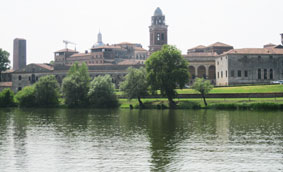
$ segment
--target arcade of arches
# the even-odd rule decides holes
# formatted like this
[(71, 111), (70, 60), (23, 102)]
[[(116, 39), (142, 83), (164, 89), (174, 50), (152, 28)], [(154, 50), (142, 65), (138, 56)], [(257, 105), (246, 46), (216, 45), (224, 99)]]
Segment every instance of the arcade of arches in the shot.
[(200, 65), (198, 66), (189, 66), (190, 79), (195, 79), (195, 77), (208, 79), (212, 81), (213, 84), (216, 78), (216, 70), (214, 65)]

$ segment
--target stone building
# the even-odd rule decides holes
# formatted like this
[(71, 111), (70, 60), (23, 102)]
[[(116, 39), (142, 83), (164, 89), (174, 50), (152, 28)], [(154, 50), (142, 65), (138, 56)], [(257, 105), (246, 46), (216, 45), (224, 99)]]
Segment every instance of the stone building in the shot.
[(199, 46), (187, 50), (187, 55), (183, 55), (185, 59), (189, 62), (189, 66), (188, 69), (190, 74), (190, 78), (189, 85), (192, 85), (196, 77), (201, 78), (209, 79), (213, 85), (214, 84), (216, 83), (216, 76), (215, 69), (216, 71), (215, 65), (215, 61), (219, 54), (221, 54), (230, 50), (234, 47), (220, 42), (215, 43), (208, 46), (199, 45)]
[(24, 39), (16, 38), (15, 40), (14, 38), (13, 57), (13, 69), (16, 70), (20, 69), (26, 66), (26, 40)]
[(237, 85), (248, 84), (268, 84), (274, 80), (283, 80), (283, 48), (271, 47), (266, 48), (249, 48), (237, 49), (231, 50), (218, 56), (216, 60), (216, 85), (219, 86)]

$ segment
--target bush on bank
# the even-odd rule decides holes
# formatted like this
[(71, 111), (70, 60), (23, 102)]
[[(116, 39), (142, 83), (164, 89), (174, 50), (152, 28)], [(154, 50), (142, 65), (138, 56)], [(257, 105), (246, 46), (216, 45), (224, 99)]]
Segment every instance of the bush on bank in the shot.
[(119, 102), (117, 96), (116, 97), (114, 86), (112, 82), (112, 79), (109, 74), (104, 76), (99, 76), (97, 77), (91, 82), (89, 92), (88, 91), (89, 104), (91, 107), (102, 108), (115, 108), (119, 106)]
[(2, 92), (0, 92), (0, 107), (12, 107), (16, 105), (14, 99), (14, 92), (9, 88), (5, 88), (7, 89), (2, 90)]
[(27, 86), (25, 87), (16, 94), (15, 97), (17, 104), (21, 107), (36, 107), (35, 92), (34, 85), (30, 86)]

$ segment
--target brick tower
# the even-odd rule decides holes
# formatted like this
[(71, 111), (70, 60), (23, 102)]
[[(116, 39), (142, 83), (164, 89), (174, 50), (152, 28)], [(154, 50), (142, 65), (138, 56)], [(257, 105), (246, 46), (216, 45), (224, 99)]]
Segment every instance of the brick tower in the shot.
[(13, 69), (16, 70), (17, 70), (26, 66), (26, 41), (27, 40), (23, 39), (16, 38), (15, 40), (14, 38), (13, 57)]
[(162, 12), (160, 8), (159, 7), (155, 10), (154, 15), (153, 17), (152, 15), (152, 23), (150, 27), (149, 25), (150, 37), (150, 44), (149, 49), (150, 53), (152, 53), (161, 49), (162, 45), (167, 44), (167, 39), (168, 39), (167, 35), (167, 31), (168, 27), (169, 26), (165, 25), (165, 17)]

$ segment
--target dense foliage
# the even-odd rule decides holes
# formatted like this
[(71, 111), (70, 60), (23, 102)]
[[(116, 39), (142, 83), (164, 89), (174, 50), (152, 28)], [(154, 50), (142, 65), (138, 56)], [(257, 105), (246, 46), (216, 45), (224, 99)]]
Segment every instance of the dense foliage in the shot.
[(171, 108), (175, 107), (175, 103), (173, 99), (177, 94), (175, 89), (178, 87), (182, 89), (188, 81), (189, 79), (188, 67), (188, 63), (183, 57), (180, 50), (173, 46), (168, 45), (164, 45), (160, 51), (155, 52), (148, 58), (146, 62), (147, 80), (150, 87), (152, 91), (160, 90), (162, 95), (167, 97)]
[(112, 78), (108, 75), (104, 75), (106, 76), (99, 76), (95, 78), (94, 79), (91, 83), (90, 85), (90, 89), (88, 93), (89, 100), (90, 106), (100, 108), (111, 108), (118, 107), (118, 105), (119, 105), (117, 96), (115, 94), (114, 86), (112, 82)]
[(0, 92), (0, 107), (10, 107), (15, 106), (14, 97), (14, 93), (11, 89), (7, 88), (1, 91), (3, 92)]
[(205, 80), (202, 78), (196, 78), (196, 79), (192, 87), (192, 88), (200, 93), (204, 101), (205, 106), (207, 106), (207, 104), (205, 96), (213, 89), (213, 84), (212, 86), (209, 80)]
[(147, 89), (148, 87), (146, 79), (146, 72), (145, 68), (136, 69), (136, 68), (129, 67), (127, 71), (128, 71), (128, 73), (125, 77), (125, 81), (121, 83), (120, 89), (123, 91), (124, 95), (130, 99), (137, 98), (141, 107), (143, 106), (143, 104), (141, 100), (141, 97), (147, 95)]
[(15, 95), (16, 102), (17, 102), (20, 107), (36, 107), (35, 91), (34, 86), (34, 85), (30, 86), (27, 86), (25, 87)]
[(35, 90), (34, 90), (36, 102), (38, 106), (42, 107), (43, 106), (57, 106), (59, 103), (59, 85), (54, 75), (46, 75), (48, 76), (41, 77), (39, 80), (35, 85)]
[(78, 107), (87, 106), (88, 104), (88, 99), (87, 95), (89, 90), (90, 78), (86, 64), (84, 62), (80, 67), (76, 62), (69, 70), (68, 75), (63, 80), (62, 89), (65, 100), (65, 104), (70, 107)]
[(8, 58), (9, 57), (9, 53), (7, 51), (3, 50), (0, 48), (0, 81), (2, 80), (1, 77), (1, 73), (6, 70), (10, 68), (9, 66), (10, 62)]

